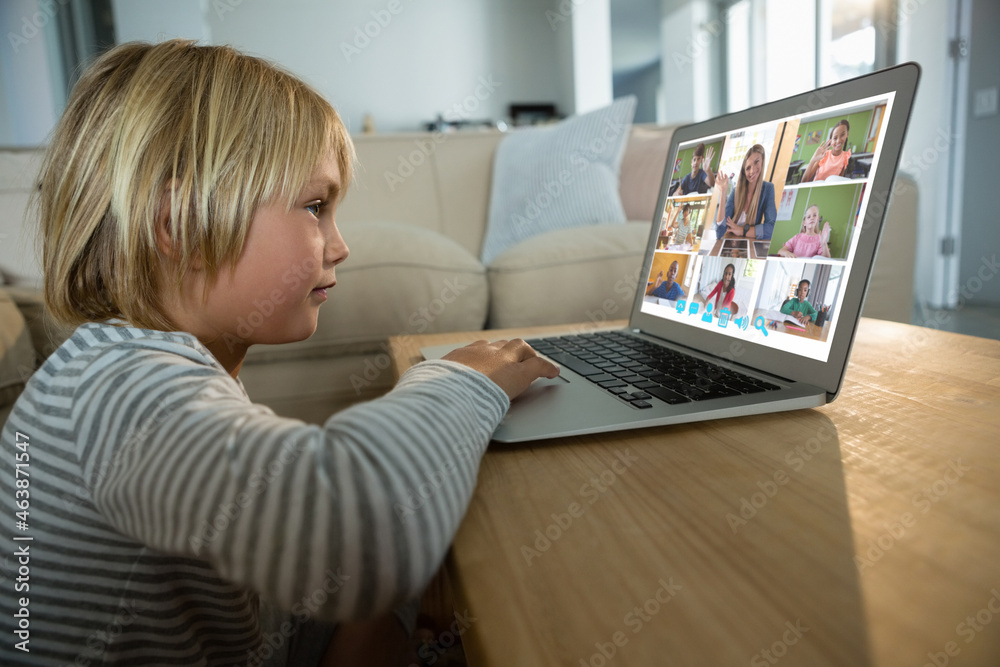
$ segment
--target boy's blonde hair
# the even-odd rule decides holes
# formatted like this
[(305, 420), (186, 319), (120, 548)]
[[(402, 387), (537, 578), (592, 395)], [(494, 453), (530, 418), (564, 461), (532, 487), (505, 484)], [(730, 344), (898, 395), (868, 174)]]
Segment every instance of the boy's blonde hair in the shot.
[[(67, 326), (119, 317), (138, 327), (168, 330), (176, 328), (161, 312), (162, 276), (171, 276), (178, 290), (186, 272), (198, 260), (211, 283), (226, 264), (234, 267), (242, 252), (250, 224), (260, 206), (283, 200), (289, 209), (322, 157), (335, 152), (345, 193), (353, 170), (354, 150), (349, 134), (334, 108), (310, 86), (271, 64), (224, 46), (197, 46), (192, 41), (173, 40), (157, 44), (127, 43), (108, 51), (91, 66), (76, 85), (44, 159), (36, 201), (42, 232), (45, 301), (53, 316)], [(156, 224), (169, 214), (172, 256), (167, 264), (157, 242)]]

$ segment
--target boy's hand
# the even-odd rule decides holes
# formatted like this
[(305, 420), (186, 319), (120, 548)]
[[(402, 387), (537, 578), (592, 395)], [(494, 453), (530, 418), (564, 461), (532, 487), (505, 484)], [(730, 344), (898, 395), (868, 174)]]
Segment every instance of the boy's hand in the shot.
[(442, 358), (463, 364), (484, 374), (492, 380), (512, 399), (519, 395), (536, 379), (540, 377), (556, 378), (559, 374), (559, 368), (549, 361), (542, 358), (522, 339), (492, 341), (480, 340), (449, 353)]

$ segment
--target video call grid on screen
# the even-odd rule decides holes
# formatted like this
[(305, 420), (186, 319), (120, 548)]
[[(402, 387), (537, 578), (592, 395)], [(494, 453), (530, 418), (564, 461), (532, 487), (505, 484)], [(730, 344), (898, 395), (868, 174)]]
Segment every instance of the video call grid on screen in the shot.
[[(868, 186), (877, 171), (881, 148), (880, 139), (891, 112), (894, 92), (682, 143), (668, 165), (673, 165), (666, 202), (661, 214), (641, 312), (822, 361), (827, 361), (839, 316), (838, 308), (851, 271), (870, 194)], [(724, 201), (718, 188), (708, 185), (705, 169), (730, 177), (726, 198), (734, 192), (744, 159), (753, 145), (764, 147), (763, 178), (773, 189), (773, 226), (768, 235), (761, 223), (754, 227), (761, 238), (749, 239), (726, 234)], [(730, 289), (719, 284), (731, 272)], [(723, 224), (717, 224), (720, 205), (723, 209)], [(692, 179), (692, 166), (700, 167)], [(769, 217), (766, 210), (759, 220)]]

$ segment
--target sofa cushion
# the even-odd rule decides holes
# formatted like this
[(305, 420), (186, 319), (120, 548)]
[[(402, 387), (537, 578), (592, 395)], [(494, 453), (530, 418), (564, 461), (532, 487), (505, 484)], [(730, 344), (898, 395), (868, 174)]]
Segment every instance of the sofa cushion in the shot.
[(319, 310), (319, 323), (316, 333), (306, 341), (274, 346), (253, 346), (248, 354), (247, 363), (325, 357), (342, 349), (353, 352), (359, 342), (384, 341), (387, 336), (482, 329), (486, 321), (488, 292), (485, 270), (475, 257), (453, 240), (433, 231), (408, 224), (366, 222), (341, 224), (340, 229), (350, 249), (349, 259), (336, 269), (338, 283), (330, 292), (330, 300)]
[(496, 150), (487, 227), (481, 257), (483, 264), (489, 265), (505, 250), (530, 237), (549, 231), (594, 224), (624, 223), (626, 219), (618, 190), (620, 166), (629, 135), (636, 104), (635, 96), (627, 96), (604, 108), (570, 118), (556, 125), (516, 130), (502, 140)]
[(601, 322), (614, 319), (627, 318), (639, 278), (643, 256), (649, 237), (651, 222), (631, 222), (616, 226), (593, 225), (575, 229), (559, 230), (533, 237), (502, 253), (488, 268), (490, 288), (490, 328), (500, 328), (582, 322)]
[(0, 409), (13, 404), (23, 389), (26, 382), (34, 370), (36, 362), (36, 357), (28, 327), (18, 308), (6, 290), (0, 287)]

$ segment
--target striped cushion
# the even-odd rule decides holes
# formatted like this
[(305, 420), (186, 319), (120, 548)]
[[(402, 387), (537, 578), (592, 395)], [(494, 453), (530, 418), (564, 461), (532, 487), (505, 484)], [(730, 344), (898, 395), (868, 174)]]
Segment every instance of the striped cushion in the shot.
[(481, 258), (482, 264), (489, 265), (503, 251), (525, 239), (545, 232), (594, 224), (623, 224), (626, 219), (619, 193), (619, 172), (636, 105), (635, 96), (627, 96), (602, 109), (572, 117), (556, 125), (516, 130), (502, 140), (495, 155), (488, 223)]

